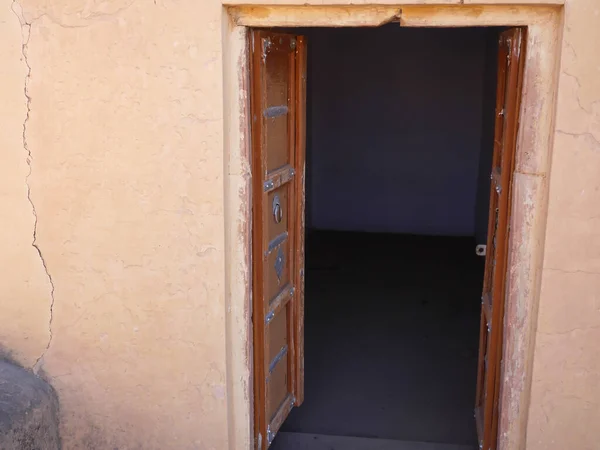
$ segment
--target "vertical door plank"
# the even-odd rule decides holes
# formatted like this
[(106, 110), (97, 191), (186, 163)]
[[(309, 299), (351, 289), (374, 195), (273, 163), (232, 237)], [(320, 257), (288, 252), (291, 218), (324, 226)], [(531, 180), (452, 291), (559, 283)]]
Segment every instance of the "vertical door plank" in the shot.
[(295, 341), (294, 339), (296, 364), (295, 385), (295, 394), (296, 406), (300, 406), (304, 400), (304, 286), (305, 210), (305, 184), (306, 168), (305, 159), (306, 137), (306, 94), (307, 72), (307, 53), (306, 40), (305, 36), (298, 36), (297, 41), (297, 69), (296, 73), (297, 79), (296, 84), (298, 89), (296, 109), (297, 119), (296, 148), (296, 165), (299, 175), (296, 180), (296, 191), (299, 197), (296, 204), (297, 212), (295, 252), (296, 258), (295, 284), (298, 288), (295, 309)]
[(482, 312), (481, 316), (477, 390), (475, 414), (481, 449), (495, 450), (497, 443), (499, 408), (499, 396), (501, 369), (505, 293), (506, 289), (506, 274), (508, 258), (508, 245), (512, 175), (515, 155), (522, 73), (524, 57), (525, 30), (521, 28), (512, 28), (502, 33), (499, 38), (498, 71), (494, 148), (491, 176), (487, 250), (482, 298)]
[(262, 450), (268, 447), (294, 404), (300, 404), (298, 393), (303, 391), (303, 378), (298, 377), (302, 364), (299, 360), (303, 347), (303, 336), (299, 333), (303, 326), (302, 292), (303, 282), (300, 271), (303, 265), (303, 230), (304, 136), (304, 90), (299, 70), (303, 66), (305, 47), (302, 37), (290, 34), (254, 29), (250, 34), (251, 118), (253, 193), (252, 257), (253, 261), (253, 314), (255, 447)]

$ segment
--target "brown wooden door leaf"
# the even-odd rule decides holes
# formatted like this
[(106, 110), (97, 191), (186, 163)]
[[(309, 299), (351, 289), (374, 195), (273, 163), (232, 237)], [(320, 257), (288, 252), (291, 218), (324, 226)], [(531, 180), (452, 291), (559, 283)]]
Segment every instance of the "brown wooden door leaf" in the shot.
[(303, 371), (304, 211), (306, 46), (304, 36), (252, 29), (250, 33), (251, 129), (252, 146), (253, 206), (252, 220), (253, 298), (254, 399), (255, 447), (261, 450), (268, 448), (293, 406), (299, 406), (303, 400)]
[(495, 450), (497, 445), (499, 410), (499, 394), (501, 370), (503, 329), (506, 276), (507, 267), (511, 185), (518, 124), (518, 119), (525, 40), (525, 30), (521, 28), (512, 28), (500, 34), (499, 41), (495, 131), (491, 176), (490, 201), (486, 258), (482, 302), (477, 387), (475, 411), (480, 448), (487, 450)]

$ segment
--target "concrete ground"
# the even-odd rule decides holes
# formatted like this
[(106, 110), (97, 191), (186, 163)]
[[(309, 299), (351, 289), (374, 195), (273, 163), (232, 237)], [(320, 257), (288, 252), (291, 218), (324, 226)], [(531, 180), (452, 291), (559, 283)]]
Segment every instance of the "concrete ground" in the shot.
[[(476, 434), (473, 412), (475, 390), (483, 258), (475, 256), (474, 239), (328, 232), (318, 232), (307, 236), (307, 254), (305, 340), (305, 403), (293, 410), (271, 448), (278, 450), (322, 449), (441, 450), (476, 448)], [(452, 445), (439, 447), (435, 443)]]

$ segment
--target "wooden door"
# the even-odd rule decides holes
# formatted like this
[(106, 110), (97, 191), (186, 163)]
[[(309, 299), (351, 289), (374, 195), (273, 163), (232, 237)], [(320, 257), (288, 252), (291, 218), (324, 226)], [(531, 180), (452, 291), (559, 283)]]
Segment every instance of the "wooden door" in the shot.
[(303, 373), (304, 211), (306, 47), (304, 37), (271, 31), (253, 30), (250, 34), (251, 118), (253, 196), (252, 252), (253, 262), (253, 312), (254, 392), (255, 447), (261, 450), (268, 448), (293, 406), (299, 406), (303, 400)]
[(487, 450), (496, 450), (499, 410), (499, 396), (501, 369), (504, 309), (507, 264), (511, 186), (517, 131), (522, 72), (524, 56), (525, 30), (520, 28), (512, 28), (500, 34), (499, 41), (494, 145), (491, 174), (490, 203), (481, 317), (477, 389), (475, 412), (480, 448)]

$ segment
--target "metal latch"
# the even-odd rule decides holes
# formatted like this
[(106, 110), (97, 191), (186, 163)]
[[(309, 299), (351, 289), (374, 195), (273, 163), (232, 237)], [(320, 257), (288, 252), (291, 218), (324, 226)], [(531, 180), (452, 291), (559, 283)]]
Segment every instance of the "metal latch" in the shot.
[(283, 213), (279, 196), (275, 194), (273, 201), (272, 207), (273, 211), (273, 217), (276, 224), (282, 223), (281, 222), (283, 217)]

